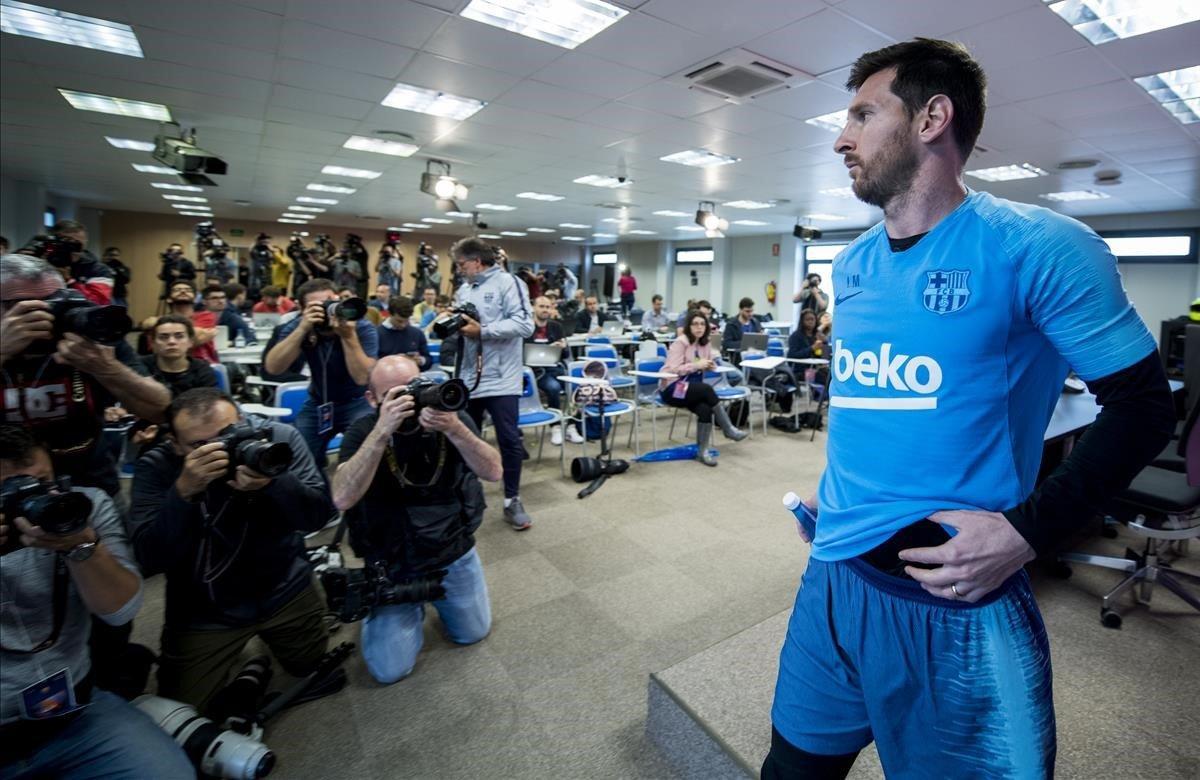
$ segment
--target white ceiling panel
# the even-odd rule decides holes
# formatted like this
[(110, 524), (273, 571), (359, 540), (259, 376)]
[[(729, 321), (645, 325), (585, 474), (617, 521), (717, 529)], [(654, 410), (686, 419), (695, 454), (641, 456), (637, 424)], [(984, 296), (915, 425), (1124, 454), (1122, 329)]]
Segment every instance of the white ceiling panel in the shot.
[(423, 47), (427, 51), (449, 58), (522, 76), (527, 76), (561, 57), (565, 50), (549, 44), (460, 17), (450, 17)]
[[(960, 29), (949, 35), (949, 39), (963, 43), (988, 71), (1016, 65), (1028, 59), (1030, 52), (1036, 52), (1043, 57), (1089, 46), (1087, 40), (1041, 2), (1036, 2), (1030, 7), (984, 23)], [(985, 7), (990, 3), (955, 3), (962, 6)], [(1014, 41), (1020, 41), (1020, 45), (1014, 45)]]
[(156, 30), (139, 36), (147, 59), (169, 62), (237, 75), (241, 77), (270, 81), (274, 76), (275, 48), (248, 48), (231, 46), (217, 40)]
[(619, 98), (659, 80), (658, 76), (578, 51), (572, 51), (533, 74), (533, 78), (539, 81), (613, 99)]
[(728, 105), (727, 101), (717, 96), (672, 82), (658, 81), (621, 98), (622, 103), (683, 118), (689, 117)]
[[(1194, 66), (1200, 64), (1200, 21), (1149, 33), (1104, 44), (1101, 50), (1108, 61), (1130, 75), (1141, 76)], [(1195, 0), (1187, 0), (1194, 4)]]
[(485, 101), (494, 100), (520, 82), (520, 78), (491, 68), (479, 67), (423, 52), (418, 54), (400, 75), (399, 81), (406, 83)]
[(856, 18), (863, 24), (897, 40), (905, 40), (916, 36), (941, 37), (950, 32), (991, 20), (1033, 6), (1039, 0), (986, 0), (980, 3), (961, 0), (922, 0), (918, 2), (880, 2), (876, 0), (846, 0), (838, 5), (838, 10)]
[(834, 86), (822, 81), (811, 81), (789, 89), (778, 90), (754, 99), (751, 104), (797, 119), (807, 119), (844, 108), (849, 105), (852, 95), (838, 86)]
[[(140, 35), (143, 27), (153, 28), (175, 33), (191, 32), (199, 37), (218, 28), (221, 41), (227, 45), (251, 49), (275, 50), (278, 46), (283, 28), (283, 17), (223, 0), (208, 0), (204, 2), (130, 2), (128, 7), (135, 20), (130, 23)], [(215, 18), (220, 20), (219, 28), (213, 25)]]
[[(819, 74), (848, 65), (861, 53), (888, 45), (893, 41), (831, 8), (745, 43), (745, 48), (812, 74)], [(897, 2), (898, 6), (908, 6)]]
[(682, 69), (708, 55), (717, 53), (720, 49), (704, 51), (702, 37), (683, 28), (638, 12), (633, 12), (580, 46), (575, 50), (665, 77)]
[(1148, 132), (1158, 130), (1175, 130), (1180, 125), (1171, 115), (1155, 106), (1148, 106), (1149, 110), (1139, 111), (1109, 111), (1083, 116), (1063, 117), (1056, 120), (1059, 126), (1080, 138), (1086, 139), (1099, 136), (1109, 136), (1140, 132)]
[(1154, 105), (1144, 90), (1128, 79), (1118, 80), (1021, 102), (1016, 105), (1042, 118), (1054, 120), (1106, 112), (1113, 113), (1132, 108), (1150, 108)]
[(391, 79), (395, 79), (411, 60), (415, 53), (413, 49), (325, 28), (298, 21), (288, 21), (284, 26), (279, 50), (280, 56), (323, 64), (334, 67)]
[(987, 147), (1004, 150), (1013, 149), (1040, 144), (1069, 137), (1071, 133), (1058, 126), (1034, 116), (1020, 107), (1012, 105), (1005, 105), (996, 107), (989, 107), (985, 114), (984, 126), (980, 138), (980, 143)]
[(988, 73), (988, 82), (1009, 99), (1015, 101), (1044, 96), (1104, 83), (1120, 77), (1120, 73), (1101, 56), (1093, 46), (1039, 59), (1030, 59), (1011, 67)]
[(672, 117), (655, 112), (632, 107), (619, 102), (610, 102), (581, 116), (579, 120), (632, 133), (645, 132), (672, 122)]
[(641, 12), (708, 37), (729, 35), (747, 40), (761, 34), (761, 30), (778, 28), (822, 10), (827, 6), (820, 0), (791, 0), (784, 2), (741, 3), (735, 13), (730, 13), (727, 0), (652, 0), (640, 7)]
[(792, 123), (794, 119), (751, 105), (727, 105), (725, 106), (693, 117), (693, 121), (710, 126), (720, 128), (728, 131), (748, 134), (775, 126)]
[(447, 13), (413, 2), (397, 2), (393, 0), (370, 0), (355, 2), (352, 9), (347, 4), (325, 0), (288, 0), (287, 17), (365, 38), (374, 39), (412, 48), (420, 48), (448, 17)]
[(391, 90), (395, 84), (390, 80), (300, 60), (281, 58), (277, 63), (274, 78), (280, 84), (376, 103), (380, 102)]
[(564, 118), (575, 118), (608, 102), (605, 98), (532, 80), (524, 80), (497, 99), (497, 103), (530, 111), (537, 111)]

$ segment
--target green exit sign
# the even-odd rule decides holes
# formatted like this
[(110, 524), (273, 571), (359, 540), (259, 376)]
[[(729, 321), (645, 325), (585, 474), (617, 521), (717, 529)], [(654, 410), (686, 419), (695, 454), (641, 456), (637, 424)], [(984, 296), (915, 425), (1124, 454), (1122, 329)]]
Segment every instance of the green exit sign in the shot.
[(244, 235), (244, 229), (238, 228), (232, 228), (229, 232), (231, 236), (240, 237)]

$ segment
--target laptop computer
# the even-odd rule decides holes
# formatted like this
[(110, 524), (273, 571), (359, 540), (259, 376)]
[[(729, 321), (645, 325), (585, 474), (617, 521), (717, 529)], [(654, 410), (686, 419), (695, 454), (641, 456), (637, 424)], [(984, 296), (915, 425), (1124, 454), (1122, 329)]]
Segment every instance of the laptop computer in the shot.
[(264, 312), (260, 313), (252, 313), (253, 326), (257, 328), (273, 328), (279, 325), (283, 314), (270, 312)]
[(764, 333), (746, 333), (742, 335), (740, 351), (757, 351), (764, 352), (767, 350), (770, 337)]
[(602, 324), (602, 331), (603, 335), (612, 336), (621, 336), (624, 332), (624, 324), (622, 320), (611, 320)]
[(562, 348), (548, 343), (524, 343), (524, 365), (531, 367), (549, 367), (558, 365), (562, 359)]

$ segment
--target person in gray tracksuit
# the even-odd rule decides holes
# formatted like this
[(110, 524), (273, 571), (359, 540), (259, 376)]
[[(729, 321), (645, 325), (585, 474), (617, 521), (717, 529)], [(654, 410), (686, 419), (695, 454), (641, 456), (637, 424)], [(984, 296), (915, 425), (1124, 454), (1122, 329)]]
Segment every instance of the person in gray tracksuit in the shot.
[(491, 416), (501, 454), (504, 474), (504, 518), (516, 530), (526, 530), (533, 521), (525, 510), (519, 496), (520, 473), (525, 452), (518, 426), (518, 402), (523, 389), (523, 339), (533, 333), (534, 325), (528, 291), (523, 283), (498, 265), (494, 248), (478, 238), (465, 238), (453, 245), (452, 254), (457, 271), (466, 279), (456, 294), (455, 304), (472, 303), (480, 314), (479, 322), (469, 318), (461, 330), (462, 340), (459, 376), (471, 391), (467, 412), (481, 430), (484, 411)]

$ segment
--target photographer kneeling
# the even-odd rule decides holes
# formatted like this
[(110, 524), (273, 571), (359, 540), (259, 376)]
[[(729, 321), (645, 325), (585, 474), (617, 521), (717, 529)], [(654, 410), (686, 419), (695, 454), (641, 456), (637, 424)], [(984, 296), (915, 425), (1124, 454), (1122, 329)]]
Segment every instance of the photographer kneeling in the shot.
[(95, 688), (88, 642), (92, 614), (111, 626), (128, 623), (140, 608), (143, 584), (128, 550), (123, 525), (110, 499), (101, 490), (57, 485), (48, 450), (19, 426), (4, 426), (0, 428), (0, 550), (0, 599), (5, 604), (0, 616), (0, 776), (7, 778), (86, 776), (121, 778), (194, 778), (194, 771), (182, 750), (145, 715), (113, 693)]
[(490, 601), (473, 535), (482, 520), (485, 507), (480, 479), (496, 482), (503, 476), (499, 453), (480, 438), (473, 423), (464, 412), (440, 411), (427, 405), (420, 409), (411, 391), (420, 371), (412, 360), (402, 355), (381, 358), (372, 371), (367, 398), (376, 413), (355, 422), (345, 434), (333, 483), (334, 504), (345, 513), (352, 546), (371, 568), (384, 571), (398, 597), (385, 604), (372, 604), (361, 631), (363, 657), (372, 676), (381, 683), (394, 683), (411, 673), (423, 641), (424, 600), (432, 601), (452, 642), (471, 645), (487, 636), (491, 623)]
[(333, 512), (324, 482), (297, 430), (278, 422), (244, 420), (229, 396), (215, 388), (196, 388), (181, 393), (167, 409), (171, 437), (138, 460), (132, 489), (131, 534), (138, 562), (147, 575), (164, 572), (167, 578), (166, 606), (158, 680), (160, 695), (189, 703), (203, 710), (236, 666), (245, 645), (255, 635), (260, 636), (289, 675), (310, 674), (326, 650), (327, 636), (323, 623), (324, 606), (313, 585), (302, 534), (320, 529)]

